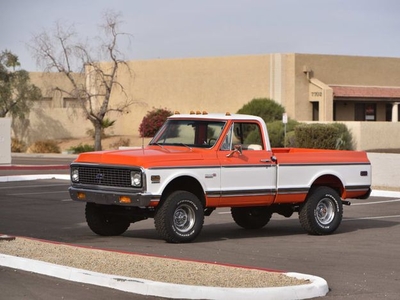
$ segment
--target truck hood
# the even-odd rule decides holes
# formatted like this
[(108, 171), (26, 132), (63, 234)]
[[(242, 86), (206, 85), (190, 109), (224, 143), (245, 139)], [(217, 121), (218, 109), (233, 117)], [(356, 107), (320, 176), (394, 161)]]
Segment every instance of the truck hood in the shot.
[(111, 165), (138, 166), (146, 168), (155, 167), (164, 167), (182, 165), (195, 165), (202, 164), (206, 155), (207, 157), (207, 162), (213, 156), (216, 158), (215, 152), (208, 149), (204, 149), (194, 148), (190, 149), (186, 147), (172, 147), (146, 146), (148, 147), (137, 149), (120, 150), (108, 151), (88, 152), (80, 154), (74, 162), (77, 163), (87, 163)]

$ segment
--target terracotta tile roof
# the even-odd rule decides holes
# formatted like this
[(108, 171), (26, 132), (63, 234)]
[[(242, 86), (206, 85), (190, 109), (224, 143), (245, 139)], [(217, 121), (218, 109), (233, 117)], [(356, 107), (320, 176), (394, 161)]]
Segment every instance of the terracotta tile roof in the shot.
[(329, 85), (333, 89), (333, 93), (335, 97), (341, 97), (362, 98), (400, 98), (400, 87), (383, 87), (361, 86), (341, 86)]

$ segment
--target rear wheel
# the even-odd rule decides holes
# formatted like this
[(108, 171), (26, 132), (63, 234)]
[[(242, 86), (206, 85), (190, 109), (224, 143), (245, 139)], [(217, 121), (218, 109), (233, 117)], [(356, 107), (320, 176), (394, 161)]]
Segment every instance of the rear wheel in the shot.
[(116, 215), (107, 214), (107, 206), (97, 204), (88, 202), (86, 205), (85, 214), (87, 223), (90, 229), (95, 233), (102, 236), (115, 236), (123, 234), (130, 226), (130, 221), (127, 220)]
[(269, 207), (231, 207), (231, 214), (236, 224), (246, 229), (258, 229), (263, 227), (271, 220), (272, 213)]
[(341, 222), (343, 213), (343, 208), (341, 199), (337, 192), (333, 189), (328, 187), (318, 187), (310, 193), (304, 205), (300, 208), (299, 219), (302, 226), (309, 234), (318, 235), (324, 235), (333, 233), (339, 226)]
[(184, 243), (193, 241), (201, 231), (204, 223), (204, 210), (201, 202), (198, 197), (191, 193), (186, 191), (175, 191), (169, 195), (161, 205), (156, 214), (154, 219), (156, 228), (161, 237), (168, 242), (173, 243)]

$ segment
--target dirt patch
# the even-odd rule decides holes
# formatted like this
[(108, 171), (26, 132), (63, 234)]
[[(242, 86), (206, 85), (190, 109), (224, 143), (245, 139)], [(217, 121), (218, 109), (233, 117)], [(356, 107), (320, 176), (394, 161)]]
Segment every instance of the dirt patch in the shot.
[(79, 247), (70, 245), (47, 242), (23, 238), (17, 238), (12, 241), (0, 241), (0, 253), (43, 261), (56, 264), (108, 274), (180, 284), (234, 288), (251, 288), (278, 287), (310, 284), (310, 280), (297, 279), (278, 272), (271, 272), (264, 270), (229, 266), (210, 263), (197, 262), (175, 259), (117, 252)]

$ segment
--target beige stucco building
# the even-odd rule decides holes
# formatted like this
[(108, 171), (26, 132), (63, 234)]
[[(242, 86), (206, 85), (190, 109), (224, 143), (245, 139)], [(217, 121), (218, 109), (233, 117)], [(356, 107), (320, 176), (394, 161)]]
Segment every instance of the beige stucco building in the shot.
[[(254, 98), (270, 98), (283, 105), (289, 117), (300, 121), (345, 122), (352, 131), (355, 139), (357, 149), (400, 148), (400, 130), (399, 115), (400, 91), (400, 58), (370, 57), (284, 53), (262, 55), (131, 61), (127, 62), (129, 67), (120, 68), (118, 79), (126, 91), (124, 95), (118, 89), (112, 93), (111, 105), (115, 104), (125, 95), (136, 102), (131, 107), (129, 114), (107, 116), (117, 120), (113, 129), (115, 135), (137, 135), (140, 122), (145, 114), (153, 108), (164, 108), (186, 112), (197, 110), (213, 112), (235, 112), (245, 104)], [(45, 99), (35, 104), (35, 108), (30, 115), (30, 127), (24, 134), (30, 141), (45, 138), (60, 138), (83, 137), (91, 125), (75, 107), (74, 101), (61, 92), (50, 89), (59, 84), (65, 88), (69, 86), (59, 73), (51, 74), (31, 73), (31, 81), (44, 90)], [(84, 83), (88, 79), (77, 73), (77, 79)]]

